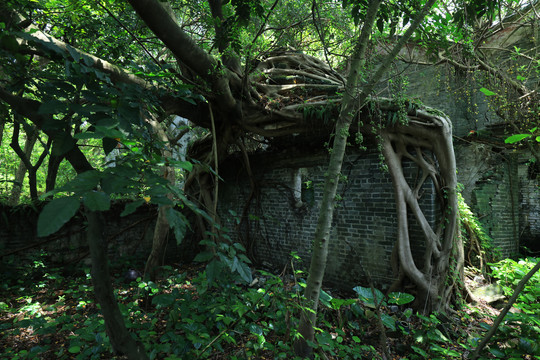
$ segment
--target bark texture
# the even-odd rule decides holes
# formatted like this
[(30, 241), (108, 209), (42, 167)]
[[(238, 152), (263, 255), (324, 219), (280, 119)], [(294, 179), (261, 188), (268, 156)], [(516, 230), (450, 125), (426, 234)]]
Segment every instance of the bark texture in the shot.
[(105, 320), (106, 331), (114, 350), (119, 353), (126, 356), (131, 360), (147, 360), (148, 358), (142, 345), (134, 340), (131, 334), (126, 327), (115, 297), (111, 283), (107, 253), (107, 247), (106, 240), (103, 234), (104, 225), (102, 215), (98, 212), (91, 211), (87, 209), (86, 216), (88, 223), (87, 236), (92, 262), (92, 281), (94, 288), (94, 292), (101, 307), (101, 311)]
[[(433, 115), (424, 111), (414, 111), (416, 114), (408, 114), (408, 124), (398, 124), (387, 127), (382, 131), (383, 143), (383, 152), (392, 179), (395, 192), (398, 223), (397, 242), (400, 265), (405, 274), (420, 290), (417, 299), (424, 310), (428, 312), (433, 310), (440, 311), (446, 310), (453, 288), (446, 284), (452, 250), (454, 246), (458, 210), (456, 188), (457, 184), (456, 167), (452, 141), (451, 123), (446, 117)], [(432, 229), (419, 205), (422, 185), (429, 177), (433, 183), (441, 206), (441, 220), (436, 229)], [(425, 243), (424, 264), (416, 264), (413, 258), (409, 231), (408, 214), (410, 210), (424, 234)], [(422, 173), (416, 184), (408, 184), (404, 173), (402, 161), (406, 158), (411, 160), (418, 166)]]

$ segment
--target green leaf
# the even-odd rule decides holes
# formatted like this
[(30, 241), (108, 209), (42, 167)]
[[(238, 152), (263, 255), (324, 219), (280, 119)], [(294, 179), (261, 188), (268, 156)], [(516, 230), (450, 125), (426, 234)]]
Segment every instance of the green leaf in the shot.
[(104, 128), (111, 129), (117, 126), (119, 123), (118, 119), (114, 118), (105, 118), (98, 121), (97, 120), (96, 126), (98, 126)]
[(91, 191), (84, 194), (83, 199), (84, 204), (92, 211), (105, 211), (109, 210), (110, 206), (110, 199), (109, 195), (101, 191)]
[(383, 313), (381, 313), (381, 319), (382, 321), (385, 326), (393, 331), (397, 330), (396, 329), (395, 325), (396, 321), (393, 317), (387, 314)]
[(67, 350), (71, 353), (76, 354), (74, 353), (79, 353), (81, 351), (81, 347), (79, 346), (72, 346)]
[(166, 217), (169, 223), (169, 225), (173, 230), (175, 235), (176, 241), (178, 245), (182, 242), (186, 232), (188, 221), (182, 213), (172, 208), (168, 208), (166, 211)]
[(253, 279), (252, 280), (252, 275), (251, 270), (247, 264), (241, 261), (239, 261), (237, 257), (234, 257), (233, 263), (233, 267), (243, 280), (247, 283), (251, 283)]
[(101, 175), (98, 171), (94, 170), (90, 170), (83, 173), (79, 174), (72, 180), (62, 187), (62, 191), (69, 191), (77, 193), (81, 193), (93, 190), (96, 188), (101, 179)]
[(515, 134), (505, 139), (505, 143), (513, 144), (518, 142), (526, 138), (528, 138), (532, 136), (529, 134)]
[(414, 301), (415, 297), (412, 295), (407, 293), (397, 292), (393, 292), (388, 295), (389, 299), (388, 302), (392, 304), (401, 305), (409, 303), (413, 301)]
[(417, 353), (422, 356), (427, 358), (428, 354), (422, 349), (418, 347), (412, 345), (411, 348)]
[(76, 49), (69, 45), (66, 46), (66, 47), (68, 51), (73, 58), (75, 63), (79, 62), (80, 58), (80, 54)]
[(78, 133), (73, 135), (73, 138), (82, 140), (87, 139), (100, 139), (104, 138), (105, 134), (101, 132), (98, 132), (86, 131), (84, 132)]
[(170, 161), (170, 164), (175, 167), (187, 170), (188, 172), (192, 171), (193, 167), (193, 165), (191, 162), (185, 161), (180, 161), (172, 160), (174, 161)]
[(59, 100), (49, 100), (42, 103), (39, 108), (38, 111), (39, 114), (53, 114), (65, 112), (68, 110), (68, 106), (66, 104)]
[(341, 308), (342, 306), (346, 306), (351, 305), (356, 303), (358, 301), (355, 299), (345, 299), (333, 298), (330, 303), (331, 303), (333, 309), (337, 310)]
[(213, 253), (209, 251), (205, 251), (196, 255), (193, 261), (198, 262), (205, 262), (213, 258)]
[(358, 294), (359, 298), (366, 306), (371, 307), (375, 307), (380, 304), (384, 297), (384, 296), (381, 291), (380, 291), (376, 289), (375, 290), (376, 299), (374, 297), (371, 288), (370, 288), (358, 286), (352, 289)]
[(119, 142), (115, 139), (109, 138), (110, 137), (105, 137), (104, 139), (103, 137), (102, 143), (105, 154), (106, 155), (107, 155), (113, 150), (117, 147), (118, 143)]
[(124, 208), (124, 209), (120, 215), (121, 217), (126, 216), (134, 212), (138, 207), (144, 203), (145, 203), (145, 200), (141, 199), (142, 200), (137, 200), (126, 204)]
[(485, 88), (480, 88), (479, 91), (483, 93), (487, 96), (491, 96), (496, 95), (496, 93)]
[(333, 299), (333, 297), (329, 294), (323, 290), (321, 288), (319, 296), (319, 301), (324, 305), (329, 308), (332, 308), (331, 303), (331, 302)]
[(43, 237), (47, 236), (57, 231), (75, 215), (80, 206), (80, 202), (77, 198), (71, 197), (55, 198), (45, 206), (39, 215), (37, 229), (38, 236)]

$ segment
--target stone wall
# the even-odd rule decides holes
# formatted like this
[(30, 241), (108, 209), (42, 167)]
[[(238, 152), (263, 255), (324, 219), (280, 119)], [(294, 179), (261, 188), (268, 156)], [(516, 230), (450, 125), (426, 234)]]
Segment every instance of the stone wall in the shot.
[[(392, 250), (396, 240), (397, 224), (393, 187), (389, 174), (381, 170), (378, 153), (348, 152), (341, 172), (348, 178), (339, 187), (338, 192), (340, 200), (335, 210), (331, 233), (325, 281), (329, 284), (350, 289), (357, 285), (368, 285), (366, 280), (369, 275), (376, 285), (383, 288), (391, 284), (395, 277), (391, 265)], [(328, 160), (327, 156), (303, 155), (295, 153), (292, 165), (284, 165), (286, 154), (278, 156), (279, 162), (263, 156), (250, 158), (255, 179), (258, 189), (246, 214), (249, 219), (250, 240), (254, 245), (252, 251), (261, 262), (283, 269), (291, 261), (290, 252), (296, 252), (302, 260), (298, 267), (305, 270), (309, 266), (311, 246), (316, 228), (324, 182), (324, 175)], [(220, 187), (221, 218), (228, 220), (229, 227), (234, 227), (235, 219), (229, 215), (231, 209), (234, 214), (241, 215), (251, 192), (249, 179), (239, 163), (227, 165), (228, 172), (220, 174), (226, 179)], [(435, 224), (438, 209), (432, 182), (426, 182), (421, 206), (431, 224)], [(411, 237), (414, 244), (416, 261), (421, 261), (423, 252), (423, 236), (412, 218)], [(294, 181), (299, 168), (302, 179), (301, 206), (295, 198)], [(408, 163), (405, 168), (409, 180), (416, 177), (416, 167)], [(238, 236), (246, 241), (246, 226)]]

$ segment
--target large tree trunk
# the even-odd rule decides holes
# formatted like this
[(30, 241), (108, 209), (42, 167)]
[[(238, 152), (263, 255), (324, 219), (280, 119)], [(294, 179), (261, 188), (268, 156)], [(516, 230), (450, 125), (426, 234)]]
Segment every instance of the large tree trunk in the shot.
[(105, 320), (106, 331), (114, 350), (122, 355), (126, 355), (129, 359), (138, 360), (144, 360), (148, 359), (143, 347), (141, 344), (136, 342), (124, 324), (123, 318), (114, 295), (109, 273), (109, 269), (106, 240), (103, 234), (104, 227), (103, 222), (102, 215), (98, 212), (91, 211), (87, 209), (86, 216), (88, 223), (87, 236), (92, 262), (92, 281), (94, 288), (94, 292), (101, 307), (101, 311)]
[(396, 57), (398, 53), (424, 18), (436, 0), (430, 0), (418, 14), (407, 31), (385, 58), (382, 63), (361, 90), (360, 94), (356, 97), (359, 86), (360, 77), (365, 61), (365, 54), (380, 4), (381, 0), (371, 0), (369, 5), (360, 36), (356, 43), (339, 116), (336, 127), (336, 133), (327, 172), (320, 211), (315, 236), (310, 267), (305, 292), (307, 310), (302, 311), (298, 330), (301, 336), (294, 344), (295, 353), (300, 356), (309, 356), (312, 350), (307, 342), (313, 342), (320, 291), (322, 285), (328, 252), (328, 244), (337, 187), (349, 132), (350, 125), (358, 110), (363, 107), (368, 97)]
[[(456, 188), (457, 184), (456, 169), (452, 140), (451, 123), (447, 118), (417, 112), (415, 117), (410, 115), (409, 124), (390, 127), (383, 130), (383, 151), (394, 186), (398, 224), (397, 242), (400, 265), (405, 274), (418, 288), (417, 304), (424, 312), (445, 311), (456, 284), (446, 284), (450, 263), (450, 257), (454, 248), (463, 244), (454, 242), (458, 211)], [(441, 219), (436, 230), (432, 229), (421, 209), (419, 203), (421, 188), (427, 178), (432, 179), (441, 207)], [(408, 210), (413, 214), (425, 237), (424, 265), (415, 264), (409, 236)], [(409, 184), (404, 173), (402, 161), (405, 157), (414, 162), (422, 171), (422, 178), (416, 184)], [(427, 157), (429, 152), (433, 153), (433, 158)], [(457, 266), (462, 268), (463, 262), (458, 262)], [(456, 274), (461, 273), (461, 269), (456, 268)], [(408, 150), (415, 149), (415, 156)], [(457, 249), (458, 255), (462, 249)]]
[[(154, 281), (156, 280), (159, 268), (162, 264), (167, 242), (170, 225), (168, 219), (167, 221), (166, 213), (171, 207), (167, 205), (159, 205), (158, 215), (153, 236), (152, 249), (145, 266), (144, 276)], [(170, 148), (169, 138), (159, 122), (155, 119), (148, 119), (148, 120), (159, 140), (163, 143), (165, 147), (161, 154), (165, 158), (170, 158), (172, 155)], [(175, 171), (173, 167), (165, 165), (163, 168), (163, 177), (168, 180), (172, 187), (175, 183)], [(170, 192), (167, 197), (172, 200), (172, 195)]]

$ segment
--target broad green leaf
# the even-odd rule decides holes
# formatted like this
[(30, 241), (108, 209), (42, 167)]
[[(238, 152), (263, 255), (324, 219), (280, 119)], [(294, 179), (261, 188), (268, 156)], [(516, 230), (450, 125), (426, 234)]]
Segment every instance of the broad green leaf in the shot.
[(84, 194), (83, 199), (84, 204), (92, 211), (105, 211), (109, 210), (110, 206), (110, 199), (109, 195), (101, 191), (91, 191)]
[(332, 306), (333, 309), (337, 310), (344, 306), (355, 304), (358, 301), (355, 299), (348, 299), (332, 298), (330, 302)]
[(186, 232), (188, 221), (182, 213), (172, 208), (168, 208), (166, 211), (166, 217), (169, 223), (169, 225), (173, 230), (175, 235), (176, 241), (178, 245), (182, 242)]
[(69, 45), (66, 46), (68, 51), (73, 58), (75, 63), (79, 62), (80, 58), (80, 51), (79, 53), (76, 49)]
[(47, 236), (57, 231), (75, 215), (80, 206), (80, 202), (77, 198), (71, 197), (55, 198), (45, 206), (39, 215), (37, 229), (38, 236), (43, 237)]
[(251, 283), (253, 280), (251, 270), (249, 266), (245, 263), (241, 261), (240, 262), (236, 256), (234, 259), (235, 263), (236, 262), (235, 266), (237, 272), (243, 280), (247, 283)]
[(387, 314), (383, 313), (381, 313), (381, 319), (382, 321), (385, 326), (393, 331), (397, 330), (396, 329), (395, 325), (396, 321), (393, 317)]
[(81, 350), (80, 346), (71, 346), (68, 350), (68, 352), (75, 354), (75, 353), (79, 353)]
[(487, 96), (491, 96), (496, 95), (496, 93), (483, 87), (478, 90), (483, 93), (483, 94)]
[(413, 345), (411, 347), (414, 351), (422, 356), (426, 357), (427, 359), (428, 354), (422, 349)]
[(79, 174), (72, 180), (62, 187), (62, 190), (69, 191), (77, 193), (81, 193), (93, 190), (96, 188), (100, 181), (102, 175), (98, 171), (94, 170), (90, 170), (83, 173)]
[(262, 336), (263, 334), (263, 329), (259, 326), (253, 323), (249, 325), (249, 331), (253, 334), (258, 336)]
[(530, 134), (516, 134), (509, 137), (505, 140), (505, 143), (513, 144), (531, 136)]
[(145, 200), (140, 199), (142, 200), (138, 200), (131, 202), (127, 203), (124, 208), (124, 209), (120, 215), (121, 217), (126, 216), (134, 212), (138, 207), (144, 203), (145, 203)]
[(68, 105), (63, 102), (59, 100), (49, 100), (42, 103), (39, 108), (38, 111), (39, 114), (53, 114), (66, 112), (68, 109)]
[(397, 292), (393, 292), (388, 295), (388, 302), (392, 304), (403, 305), (412, 302), (416, 298), (412, 295), (407, 293)]
[(114, 118), (103, 118), (105, 119), (98, 120), (96, 124), (96, 126), (109, 129), (116, 127), (119, 123), (118, 119)]
[(172, 160), (174, 161), (170, 161), (170, 164), (175, 167), (178, 168), (184, 169), (188, 171), (192, 171), (193, 167), (193, 165), (191, 162), (185, 161), (180, 161)]
[(213, 253), (209, 251), (205, 251), (196, 255), (193, 261), (198, 262), (205, 262), (213, 258)]
[(174, 205), (174, 202), (167, 197), (165, 196), (152, 196), (151, 198), (151, 202), (154, 204), (162, 205), (166, 205), (170, 206)]
[(101, 189), (105, 192), (109, 194), (126, 194), (137, 193), (139, 192), (138, 183), (134, 180), (125, 177), (120, 175), (113, 174), (110, 172), (106, 172), (103, 176), (101, 183)]
[(461, 354), (455, 350), (444, 348), (437, 344), (431, 344), (431, 348), (430, 349), (431, 351), (435, 351), (445, 355), (446, 358), (452, 357), (461, 358)]
[(384, 297), (384, 296), (381, 291), (380, 291), (376, 289), (375, 290), (376, 299), (374, 297), (371, 288), (370, 288), (358, 286), (352, 289), (358, 294), (360, 300), (366, 304), (364, 305), (371, 307), (375, 307), (380, 304)]
[(333, 297), (329, 294), (323, 290), (321, 289), (320, 291), (319, 300), (322, 304), (329, 308), (332, 308), (331, 303), (331, 302), (333, 299)]
[(118, 146), (118, 141), (115, 139), (108, 137), (104, 137), (102, 141), (103, 148), (106, 155), (107, 155)]

